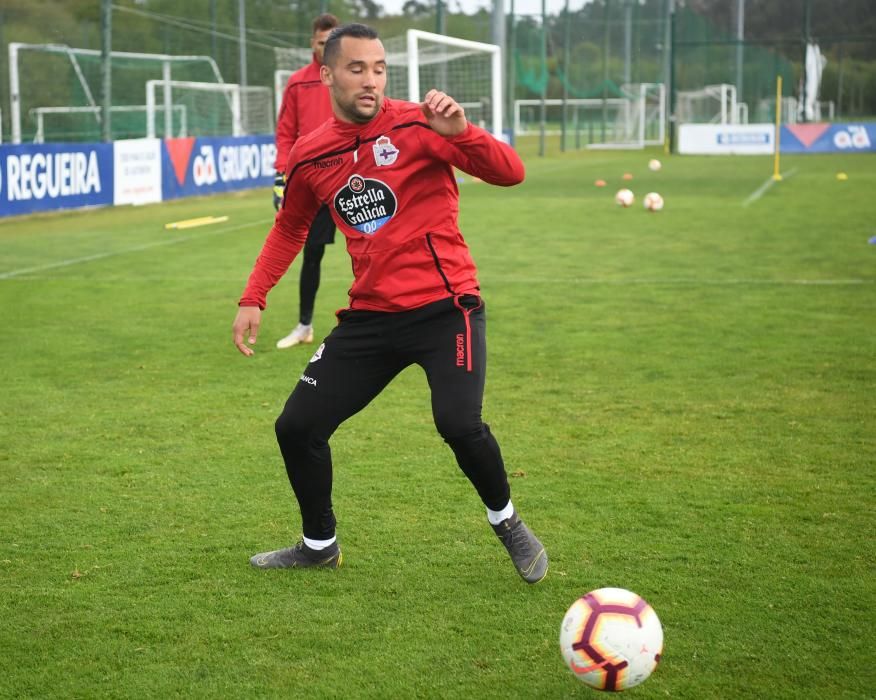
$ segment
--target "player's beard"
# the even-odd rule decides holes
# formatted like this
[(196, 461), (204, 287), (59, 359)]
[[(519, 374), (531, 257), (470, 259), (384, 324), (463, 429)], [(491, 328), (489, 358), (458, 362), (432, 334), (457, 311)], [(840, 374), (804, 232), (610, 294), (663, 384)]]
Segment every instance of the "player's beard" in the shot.
[(381, 107), (383, 98), (381, 94), (375, 92), (366, 94), (374, 97), (374, 102), (369, 106), (363, 105), (358, 99), (363, 95), (357, 95), (348, 100), (342, 99), (335, 95), (335, 100), (338, 107), (342, 113), (349, 121), (360, 124), (366, 123), (372, 120), (379, 111)]

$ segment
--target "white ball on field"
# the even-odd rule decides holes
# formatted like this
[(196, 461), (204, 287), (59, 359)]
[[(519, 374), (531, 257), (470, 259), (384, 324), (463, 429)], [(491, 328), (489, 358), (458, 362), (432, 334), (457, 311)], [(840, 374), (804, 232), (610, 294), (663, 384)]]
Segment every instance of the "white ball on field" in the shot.
[(656, 159), (651, 159), (648, 165), (649, 169), (656, 172), (660, 170), (662, 166), (661, 162)]
[(621, 588), (604, 588), (592, 591), (574, 602), (567, 611), (561, 624), (560, 639), (561, 652), (566, 663), (577, 678), (586, 684), (599, 690), (620, 691), (638, 685), (649, 677), (659, 662), (663, 647), (663, 635), (662, 626), (653, 608), (637, 594)]
[(650, 192), (643, 198), (643, 206), (649, 211), (655, 212), (661, 210), (664, 205), (664, 201), (661, 195), (655, 192)]
[(633, 204), (634, 200), (634, 195), (632, 191), (625, 188), (618, 191), (615, 196), (615, 202), (619, 205), (623, 207), (629, 207)]

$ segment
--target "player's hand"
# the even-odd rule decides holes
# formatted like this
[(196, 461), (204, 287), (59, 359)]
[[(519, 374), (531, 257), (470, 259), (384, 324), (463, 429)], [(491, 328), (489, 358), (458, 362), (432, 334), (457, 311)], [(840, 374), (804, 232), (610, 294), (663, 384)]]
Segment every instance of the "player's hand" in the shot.
[(275, 174), (274, 184), (272, 192), (273, 196), (273, 205), (276, 211), (278, 211), (281, 205), (283, 197), (285, 185), (285, 173), (278, 171)]
[(431, 128), (437, 133), (445, 137), (454, 136), (463, 132), (467, 125), (464, 110), (453, 98), (443, 92), (433, 89), (426, 94), (424, 101), (421, 104), (421, 109)]
[(261, 309), (257, 306), (240, 306), (233, 324), (233, 342), (240, 352), (246, 356), (250, 356), (254, 354), (254, 350), (247, 345), (244, 341), (244, 337), (247, 336), (247, 341), (251, 346), (256, 343), (261, 317)]

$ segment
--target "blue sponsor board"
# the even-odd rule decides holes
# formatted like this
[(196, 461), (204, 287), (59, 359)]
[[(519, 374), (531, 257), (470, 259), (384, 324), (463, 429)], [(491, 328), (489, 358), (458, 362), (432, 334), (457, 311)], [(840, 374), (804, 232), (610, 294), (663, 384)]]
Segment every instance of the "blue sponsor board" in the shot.
[(269, 187), (273, 184), (276, 149), (273, 135), (217, 138), (179, 138), (165, 139), (162, 144), (162, 196), (164, 200), (256, 187)]
[(786, 125), (782, 127), (780, 149), (782, 153), (860, 153), (876, 151), (876, 124), (868, 123), (809, 123), (805, 124)]
[(6, 216), (79, 207), (109, 205), (113, 203), (113, 144), (58, 144), (6, 145), (0, 146), (0, 216)]

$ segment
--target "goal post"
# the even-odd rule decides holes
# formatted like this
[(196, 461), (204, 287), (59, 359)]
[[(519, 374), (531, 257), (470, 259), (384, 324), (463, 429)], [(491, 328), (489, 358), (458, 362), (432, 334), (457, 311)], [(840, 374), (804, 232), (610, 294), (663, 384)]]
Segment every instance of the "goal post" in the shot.
[[(464, 107), (468, 120), (485, 128), (497, 136), (501, 136), (503, 126), (502, 75), (501, 47), (495, 45), (417, 30), (408, 30), (405, 35), (392, 37), (383, 40), (388, 68), (386, 94), (392, 98), (420, 102), (426, 90), (436, 88), (445, 91)], [(275, 113), (279, 113), (283, 92), (290, 75), (311, 61), (312, 55), (309, 50), (278, 48), (275, 52), (276, 69), (274, 75)]]
[(610, 129), (610, 136), (602, 142), (588, 144), (589, 149), (640, 149), (650, 145), (663, 145), (665, 138), (666, 106), (666, 92), (665, 85), (661, 83), (638, 83), (622, 85), (621, 89), (626, 97), (620, 102)]
[[(21, 143), (23, 139), (22, 115), (30, 115), (35, 108), (60, 107), (99, 107), (98, 100), (100, 94), (102, 57), (99, 50), (76, 48), (63, 44), (37, 44), (10, 42), (8, 46), (8, 61), (10, 101), (10, 130), (12, 143)], [(160, 77), (223, 83), (216, 61), (211, 56), (154, 54), (120, 51), (111, 51), (111, 62), (114, 105), (142, 105), (143, 87), (147, 79)], [(100, 120), (99, 111), (94, 118)]]
[[(158, 115), (160, 111), (163, 118), (162, 136), (240, 136), (250, 134), (271, 134), (274, 130), (271, 89), (266, 87), (250, 86), (228, 83), (206, 83), (190, 81), (150, 80), (146, 84), (146, 117), (147, 137), (155, 137), (158, 132)], [(180, 105), (184, 106), (187, 120), (185, 132), (174, 128), (173, 113)], [(157, 100), (158, 89), (162, 90), (162, 101)]]
[(412, 102), (420, 102), (424, 96), (423, 91), (434, 87), (446, 92), (463, 105), (481, 105), (480, 113), (474, 115), (496, 138), (501, 138), (503, 126), (502, 107), (502, 63), (501, 48), (497, 45), (467, 40), (411, 29), (406, 34), (408, 61), (407, 65), (408, 89), (407, 99)]
[(615, 149), (628, 149), (643, 148), (649, 145), (662, 145), (664, 140), (666, 95), (665, 86), (659, 83), (642, 83), (622, 86), (623, 97), (600, 98), (534, 99), (518, 99), (513, 102), (514, 133), (523, 136), (542, 133), (548, 135), (560, 135), (564, 126), (574, 134), (576, 143), (585, 143), (588, 148)]
[(286, 85), (294, 70), (278, 69), (274, 73), (274, 88), (275, 110), (275, 117), (279, 120), (280, 110), (282, 105), (282, 101)]
[(721, 84), (707, 85), (701, 89), (697, 90), (678, 91), (676, 95), (676, 116), (679, 124), (693, 123), (732, 124), (740, 123), (740, 112), (737, 102), (737, 91), (735, 85), (723, 83)]
[[(36, 132), (33, 139), (33, 143), (45, 143), (49, 132), (59, 132), (80, 137), (84, 140), (92, 139), (99, 140), (100, 119), (101, 108), (97, 106), (80, 106), (76, 107), (37, 107), (29, 110), (29, 114), (36, 122)], [(113, 116), (114, 132), (119, 132), (117, 116), (121, 116), (125, 126), (117, 138), (138, 138), (146, 135), (148, 112), (146, 105), (119, 105), (110, 107), (110, 111)], [(173, 105), (173, 117), (181, 133), (187, 133), (187, 111), (185, 105)], [(165, 106), (161, 104), (155, 106), (155, 112), (164, 112)], [(47, 121), (53, 126), (47, 131)]]

